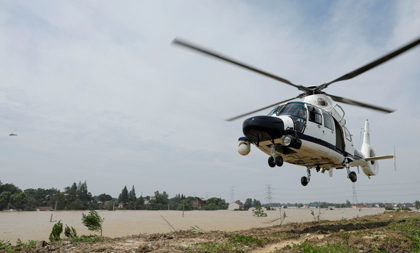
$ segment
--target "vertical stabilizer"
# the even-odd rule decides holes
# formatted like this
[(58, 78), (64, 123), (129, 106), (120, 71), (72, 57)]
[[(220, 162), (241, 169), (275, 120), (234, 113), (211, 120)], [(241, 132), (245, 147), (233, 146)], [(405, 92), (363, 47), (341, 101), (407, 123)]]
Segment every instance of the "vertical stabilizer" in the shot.
[[(368, 120), (366, 120), (364, 130), (363, 137), (363, 141), (361, 149), (361, 153), (363, 154), (365, 158), (369, 158), (374, 157), (376, 156), (374, 151), (370, 144), (370, 133), (369, 124)], [(378, 163), (374, 160), (370, 160), (370, 161), (365, 164), (367, 165), (362, 166), (362, 169), (365, 174), (369, 176), (373, 176), (378, 174), (379, 170), (379, 168)]]
[(367, 119), (365, 123), (364, 129), (363, 144), (370, 144), (370, 134), (369, 123)]

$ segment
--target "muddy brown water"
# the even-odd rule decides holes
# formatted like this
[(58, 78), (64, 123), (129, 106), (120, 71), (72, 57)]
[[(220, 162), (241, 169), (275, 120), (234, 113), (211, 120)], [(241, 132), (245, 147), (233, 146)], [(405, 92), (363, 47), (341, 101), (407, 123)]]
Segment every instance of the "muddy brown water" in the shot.
[[(103, 235), (109, 237), (121, 237), (131, 235), (137, 235), (141, 233), (166, 233), (172, 230), (171, 226), (177, 230), (188, 230), (196, 226), (205, 231), (217, 230), (224, 231), (234, 231), (252, 228), (278, 225), (280, 221), (270, 222), (280, 217), (280, 209), (274, 211), (266, 211), (268, 217), (254, 217), (251, 211), (229, 211), (225, 210), (213, 211), (187, 211), (183, 213), (182, 211), (130, 211), (126, 210), (110, 211), (106, 211), (102, 210), (98, 211), (99, 215), (105, 219), (103, 225)], [(62, 223), (74, 227), (77, 231), (78, 235), (83, 235), (96, 234), (88, 230), (81, 222), (82, 213), (88, 214), (88, 211), (54, 211), (52, 212), (0, 212), (0, 240), (10, 241), (13, 245), (19, 237), (24, 242), (31, 240), (44, 240), (48, 241), (48, 237), (55, 222), (50, 222), (51, 216), (53, 221), (61, 220)], [(321, 220), (334, 220), (347, 219), (381, 213), (385, 212), (383, 208), (347, 209), (300, 209), (289, 208), (281, 210), (281, 218), (284, 211), (287, 217), (283, 223), (313, 221), (312, 210), (316, 216), (321, 214)]]

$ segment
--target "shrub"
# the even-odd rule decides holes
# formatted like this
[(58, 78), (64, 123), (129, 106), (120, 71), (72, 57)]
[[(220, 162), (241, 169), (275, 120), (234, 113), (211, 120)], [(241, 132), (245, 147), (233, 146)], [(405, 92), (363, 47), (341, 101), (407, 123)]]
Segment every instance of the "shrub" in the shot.
[(61, 240), (60, 236), (63, 230), (63, 225), (60, 220), (55, 224), (54, 225), (50, 234), (49, 239), (52, 242)]
[(260, 217), (267, 217), (267, 213), (265, 213), (261, 206), (257, 206), (253, 211), (253, 216)]
[(82, 223), (89, 229), (87, 230), (99, 232), (102, 238), (102, 224), (104, 220), (104, 218), (100, 217), (98, 213), (95, 210), (91, 209), (90, 210), (88, 215), (82, 214)]

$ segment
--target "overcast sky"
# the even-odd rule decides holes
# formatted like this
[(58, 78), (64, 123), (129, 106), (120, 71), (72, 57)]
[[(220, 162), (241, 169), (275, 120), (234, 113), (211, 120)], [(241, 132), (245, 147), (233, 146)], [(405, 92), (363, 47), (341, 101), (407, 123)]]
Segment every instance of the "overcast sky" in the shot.
[[(224, 119), (296, 96), (300, 92), (292, 87), (231, 65), (169, 44), (176, 37), (181, 37), (305, 86), (318, 85), (332, 80), (373, 60), (413, 40), (420, 36), (420, 1), (238, 1), (19, 1), (0, 1), (0, 180), (4, 183), (12, 183), (21, 188), (57, 188), (61, 190), (75, 182), (87, 181), (89, 191), (95, 196), (105, 192), (116, 198), (124, 186), (135, 187), (137, 195), (151, 195), (156, 191), (203, 197), (221, 197), (227, 200), (253, 198), (266, 202), (267, 189), (270, 185), (272, 200), (278, 202), (301, 202), (322, 201), (342, 203), (353, 198), (352, 185), (344, 170), (335, 171), (333, 177), (313, 171), (311, 182), (304, 188), (299, 179), (307, 174), (305, 168), (288, 164), (272, 169), (267, 165), (267, 156), (253, 146), (249, 156), (243, 157), (237, 153), (237, 139), (242, 136), (242, 119), (228, 123)], [(371, 143), (377, 155), (391, 154), (396, 145), (398, 170), (394, 172), (392, 160), (380, 161), (380, 175), (368, 179), (363, 173), (359, 174), (356, 187), (358, 202), (413, 202), (420, 199), (420, 169), (418, 159), (420, 152), (420, 119), (418, 103), (420, 92), (420, 46), (384, 64), (349, 81), (335, 83), (328, 88), (328, 93), (398, 110), (390, 115), (342, 104), (346, 114), (347, 126), (353, 135), (354, 144), (360, 148), (360, 130), (369, 118), (371, 129)], [(9, 133), (19, 134), (10, 138)]]

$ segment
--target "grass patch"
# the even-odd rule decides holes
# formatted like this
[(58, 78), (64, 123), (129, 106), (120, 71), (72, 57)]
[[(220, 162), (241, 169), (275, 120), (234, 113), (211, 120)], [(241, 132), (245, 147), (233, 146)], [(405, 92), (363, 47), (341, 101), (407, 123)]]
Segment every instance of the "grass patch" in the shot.
[(23, 252), (28, 251), (36, 246), (36, 241), (31, 240), (26, 243), (24, 243), (19, 239), (17, 239), (16, 245), (12, 245), (9, 241), (0, 240), (0, 252), (8, 252), (6, 253), (13, 252), (17, 252), (21, 251)]

